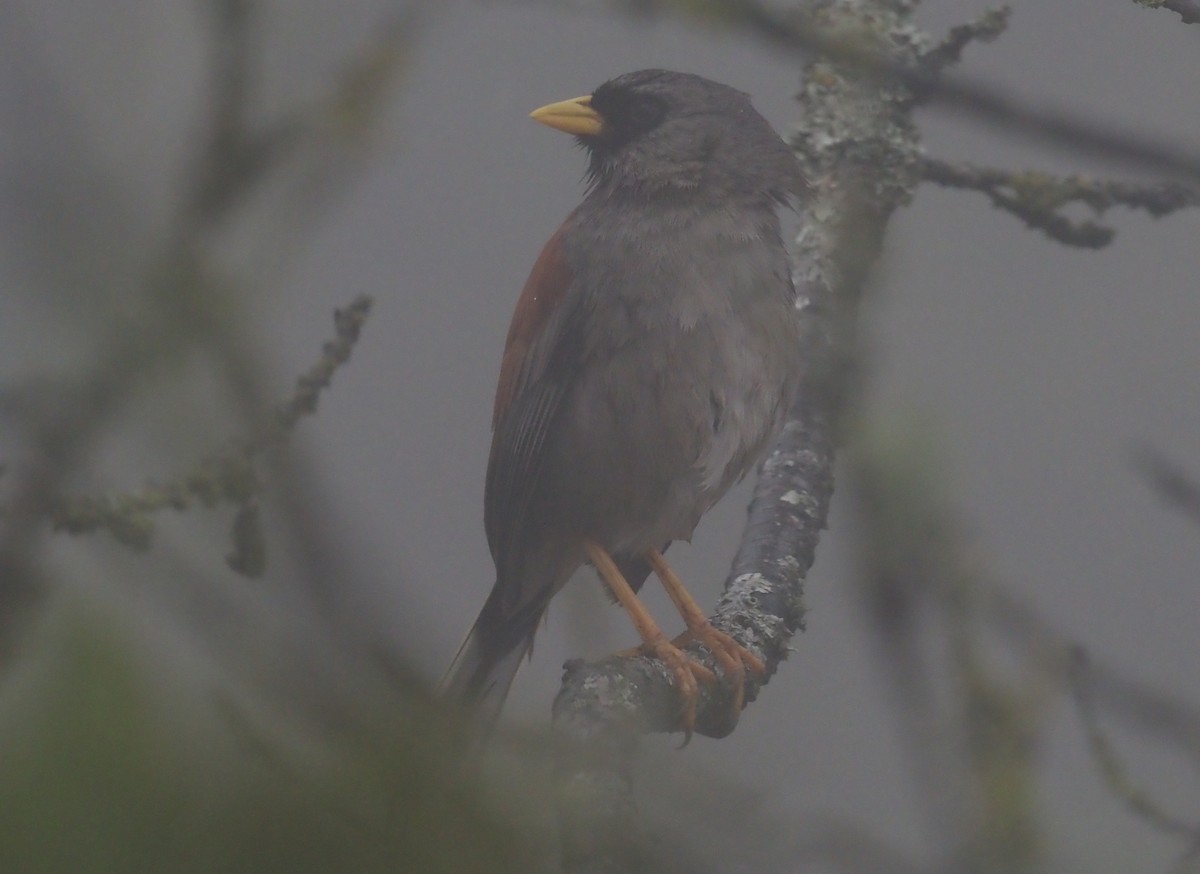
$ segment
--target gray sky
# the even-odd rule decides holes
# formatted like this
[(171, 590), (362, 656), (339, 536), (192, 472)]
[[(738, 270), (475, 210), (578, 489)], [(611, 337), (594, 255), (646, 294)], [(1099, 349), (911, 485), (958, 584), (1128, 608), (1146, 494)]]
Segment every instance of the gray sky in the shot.
[[(451, 2), (427, 19), (406, 74), (358, 171), (304, 228), (302, 245), (277, 246), (291, 231), (289, 190), (269, 191), (221, 251), (256, 291), (243, 317), (281, 394), (327, 336), (330, 310), (365, 292), (377, 306), (351, 362), (300, 434), (333, 510), (322, 522), (369, 569), (346, 599), (433, 678), (446, 665), (492, 583), (481, 510), (494, 380), (510, 310), (539, 247), (580, 197), (583, 158), (567, 139), (527, 120), (530, 108), (585, 92), (611, 76), (648, 65), (692, 71), (745, 89), (782, 132), (790, 127), (801, 62), (744, 38), (566, 8), (568, 4)], [(1143, 440), (1200, 473), (1200, 212), (1157, 220), (1116, 210), (1117, 241), (1102, 252), (1067, 250), (990, 208), (980, 196), (927, 188), (889, 227), (886, 256), (863, 316), (875, 363), (869, 401), (880, 413), (923, 421), (944, 451), (953, 500), (992, 571), (1091, 651), (1137, 677), (1199, 702), (1200, 537), (1194, 525), (1164, 510), (1127, 464), (1129, 448)], [(155, 234), (175, 194), (194, 139), (204, 57), (196, 2), (25, 3), (23, 13), (0, 13), (1, 44), (23, 79), (0, 84), (0, 179), (10, 195), (0, 214), (0, 280), (24, 293), (0, 296), (0, 361), (9, 375), (54, 371), (78, 353), (70, 293), (39, 300), (30, 289), (70, 285), (101, 264), (121, 268), (114, 241)], [(809, 630), (731, 738), (697, 741), (681, 754), (652, 741), (653, 767), (684, 781), (711, 770), (758, 788), (751, 797), (792, 829), (836, 818), (861, 823), (919, 856), (922, 832), (878, 673), (846, 583), (853, 564), (836, 509), (808, 585)], [(1028, 100), (1200, 150), (1200, 30), (1134, 4), (1015, 1), (1011, 28), (996, 43), (969, 48), (963, 72)], [(1063, 705), (1042, 757), (1044, 799), (1057, 858), (1098, 870), (1164, 870), (1178, 848), (1128, 816), (1099, 784), (1074, 715)], [(269, 3), (263, 110), (272, 115), (313, 96), (378, 21), (386, 3)], [(563, 659), (629, 645), (633, 634), (583, 573), (556, 604), (506, 711), (514, 723), (545, 723)], [(920, 112), (927, 150), (933, 156), (1061, 172), (1129, 173), (932, 109)], [(172, 471), (226, 435), (170, 422), (172, 407), (149, 405), (157, 436), (115, 435), (99, 456), (92, 484), (108, 488)], [(744, 488), (707, 516), (692, 545), (671, 549), (677, 569), (711, 605), (733, 552), (747, 499)], [(1200, 783), (1177, 759), (1129, 741), (1140, 781), (1187, 818), (1200, 805)], [(54, 259), (22, 244), (48, 216), (73, 228), (81, 254)], [(985, 3), (928, 0), (919, 19), (936, 34), (983, 10)], [(182, 406), (210, 403), (212, 388), (199, 376)], [(764, 850), (763, 870), (783, 869), (787, 849)], [(659, 616), (669, 617), (666, 599), (650, 597)], [(173, 449), (147, 457), (145, 444)]]

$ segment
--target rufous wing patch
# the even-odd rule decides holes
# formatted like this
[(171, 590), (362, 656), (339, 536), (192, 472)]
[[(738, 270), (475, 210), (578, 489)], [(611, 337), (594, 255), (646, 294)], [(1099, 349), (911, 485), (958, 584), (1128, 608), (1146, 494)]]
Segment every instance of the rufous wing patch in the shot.
[(519, 297), (507, 335), (494, 402), (492, 426), (495, 431), (506, 414), (520, 387), (525, 363), (530, 351), (557, 307), (561, 304), (572, 279), (572, 273), (567, 263), (561, 241), (565, 229), (561, 226), (547, 242), (535, 263)]

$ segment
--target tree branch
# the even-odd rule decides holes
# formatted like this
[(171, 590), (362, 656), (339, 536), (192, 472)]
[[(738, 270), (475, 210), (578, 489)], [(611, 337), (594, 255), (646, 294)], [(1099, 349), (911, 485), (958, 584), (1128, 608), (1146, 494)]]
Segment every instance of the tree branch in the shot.
[[(1180, 698), (1132, 680), (1086, 653), (1085, 647), (988, 574), (955, 509), (941, 495), (936, 452), (924, 445), (897, 439), (898, 428), (891, 422), (862, 430), (847, 465), (852, 529), (860, 540), (852, 548), (862, 566), (859, 587), (897, 717), (918, 776), (916, 797), (927, 809), (932, 833), (940, 835), (943, 855), (952, 859), (970, 847), (971, 858), (998, 870), (1028, 870), (1043, 836), (1035, 805), (1036, 755), (1051, 728), (1056, 700), (1068, 693), (1081, 719), (1097, 770), (1113, 792), (1131, 811), (1167, 834), (1198, 837), (1200, 827), (1168, 812), (1164, 803), (1136, 785), (1100, 720), (1114, 717), (1145, 736), (1158, 750), (1174, 752), (1196, 762), (1200, 747), (1200, 711)], [(996, 643), (1002, 643), (1013, 657), (996, 658)]]
[(1168, 812), (1163, 804), (1135, 783), (1111, 739), (1101, 724), (1093, 690), (1088, 680), (1087, 659), (1085, 651), (1081, 648), (1076, 653), (1074, 669), (1069, 672), (1070, 690), (1078, 713), (1082, 722), (1089, 746), (1102, 778), (1114, 796), (1122, 802), (1136, 816), (1165, 833), (1200, 841), (1200, 826)]
[(1006, 5), (988, 11), (972, 22), (952, 28), (945, 38), (933, 48), (923, 53), (920, 58), (922, 66), (929, 72), (940, 72), (959, 62), (966, 47), (973, 42), (992, 42), (1007, 28), (1012, 9)]
[(1018, 217), (1030, 227), (1040, 230), (1053, 239), (1068, 245), (1086, 248), (1100, 248), (1109, 244), (1115, 235), (1115, 230), (1090, 221), (1073, 221), (1060, 211), (1073, 204), (1082, 204), (1099, 216), (1116, 205), (1143, 210), (1156, 218), (1184, 208), (1200, 206), (1200, 190), (1179, 183), (1139, 184), (1100, 179), (1079, 175), (1059, 177), (1032, 171), (1010, 171), (925, 157), (921, 163), (922, 176), (927, 180), (946, 187), (980, 191), (986, 195), (993, 205)]
[[(202, 120), (202, 145), (188, 178), (186, 190), (169, 221), (162, 250), (148, 259), (152, 265), (131, 295), (123, 296), (111, 322), (97, 328), (98, 351), (86, 370), (37, 392), (12, 392), (17, 420), (30, 439), (30, 459), (9, 465), (8, 496), (0, 530), (0, 663), (10, 651), (15, 628), (48, 587), (34, 556), (47, 514), (92, 445), (149, 373), (162, 374), (163, 365), (179, 361), (185, 349), (215, 346), (228, 361), (226, 318), (231, 310), (223, 284), (215, 280), (208, 255), (213, 236), (269, 175), (280, 171), (299, 146), (335, 152), (349, 133), (363, 129), (381, 102), (382, 86), (402, 62), (411, 16), (399, 14), (337, 81), (323, 100), (289, 114), (272, 125), (256, 125), (247, 110), (256, 80), (252, 63), (254, 4), (251, 0), (211, 0), (210, 104)], [(253, 568), (254, 508), (247, 506), (236, 524), (234, 564)], [(120, 533), (131, 542), (144, 535), (137, 521)]]
[[(824, 8), (811, 12), (761, 0), (609, 0), (604, 5), (616, 5), (638, 14), (683, 14), (724, 27), (737, 27), (786, 52), (814, 53), (908, 89), (915, 100), (939, 105), (1010, 130), (1076, 149), (1080, 152), (1130, 164), (1160, 175), (1176, 175), (1194, 182), (1200, 180), (1200, 153), (1138, 133), (1119, 130), (1073, 114), (1063, 107), (1039, 106), (1014, 99), (998, 88), (961, 77), (944, 77), (936, 46), (911, 24), (893, 33), (895, 42), (864, 43), (862, 29), (854, 26), (845, 30), (827, 25), (833, 17)], [(1164, 0), (1163, 6), (1188, 10), (1195, 0)], [(900, 14), (910, 15), (912, 0), (899, 0)], [(912, 52), (913, 41), (923, 44), (920, 52)], [(810, 0), (804, 7), (823, 5)], [(956, 41), (952, 34), (942, 45)], [(923, 54), (929, 53), (929, 62), (923, 62)]]
[(1179, 15), (1183, 23), (1192, 24), (1200, 24), (1200, 4), (1195, 0), (1133, 0), (1139, 5), (1149, 8), (1165, 8)]
[[(902, 85), (863, 75), (859, 68), (823, 59), (808, 64), (793, 141), (814, 191), (802, 214), (804, 229), (795, 243), (798, 302), (806, 334), (805, 376), (788, 424), (762, 467), (743, 538), (711, 622), (763, 657), (772, 675), (787, 652), (791, 636), (803, 625), (803, 583), (828, 513), (839, 412), (854, 375), (850, 350), (857, 301), (867, 271), (878, 256), (883, 229), (894, 208), (908, 202), (918, 182), (918, 137), (910, 116), (913, 94)], [(654, 659), (612, 657), (596, 663), (570, 662), (554, 708), (554, 729), (562, 742), (556, 764), (565, 868), (570, 871), (623, 871), (635, 866), (640, 854), (632, 789), (633, 757), (640, 733), (679, 730), (678, 700), (667, 670)], [(912, 62), (931, 42), (913, 31), (902, 3), (837, 0), (822, 13), (830, 26), (873, 36), (881, 43), (906, 45)], [(735, 723), (727, 691), (704, 690), (697, 711), (697, 732), (716, 738), (730, 733)], [(712, 667), (706, 651), (694, 647), (690, 654)], [(753, 700), (759, 688), (751, 681), (746, 700)]]
[(115, 496), (67, 496), (53, 502), (47, 514), (54, 529), (78, 535), (104, 529), (120, 542), (137, 550), (149, 547), (154, 528), (152, 515), (167, 509), (184, 510), (195, 500), (209, 507), (225, 502), (242, 507), (233, 526), (234, 551), (229, 562), (234, 569), (252, 576), (261, 573), (263, 564), (256, 501), (259, 485), (254, 463), (260, 454), (284, 443), (301, 417), (315, 413), (320, 393), (329, 386), (335, 371), (348, 360), (372, 305), (370, 297), (360, 296), (345, 308), (334, 311), (336, 337), (323, 346), (321, 358), (297, 379), (293, 394), (279, 406), (265, 424), (251, 438), (230, 441), (224, 448), (202, 459), (188, 472), (166, 483), (150, 483), (138, 490)]
[(1200, 523), (1200, 479), (1191, 474), (1156, 450), (1147, 445), (1138, 449), (1133, 456), (1133, 463), (1136, 469), (1146, 480), (1150, 486), (1163, 501), (1195, 522)]

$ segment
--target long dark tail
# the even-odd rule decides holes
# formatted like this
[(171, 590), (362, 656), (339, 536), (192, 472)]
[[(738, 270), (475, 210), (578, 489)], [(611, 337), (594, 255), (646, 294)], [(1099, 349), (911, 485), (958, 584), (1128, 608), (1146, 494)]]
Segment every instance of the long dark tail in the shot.
[[(486, 739), (494, 727), (518, 670), (531, 649), (534, 637), (545, 611), (547, 601), (530, 600), (517, 612), (506, 611), (501, 605), (501, 597), (506, 588), (498, 583), (494, 587), (479, 615), (442, 679), (438, 689), (441, 696), (473, 712), (479, 724), (481, 739)], [(651, 570), (644, 558), (624, 556), (617, 559), (618, 567), (636, 592), (641, 587)], [(551, 584), (538, 589), (552, 594), (560, 586)]]
[(539, 617), (534, 616), (532, 622), (521, 623), (525, 627), (513, 629), (511, 621), (502, 631), (494, 627), (488, 603), (478, 617), (440, 683), (439, 691), (444, 698), (458, 703), (473, 712), (479, 722), (481, 734), (486, 737), (494, 727), (517, 672), (532, 645)]

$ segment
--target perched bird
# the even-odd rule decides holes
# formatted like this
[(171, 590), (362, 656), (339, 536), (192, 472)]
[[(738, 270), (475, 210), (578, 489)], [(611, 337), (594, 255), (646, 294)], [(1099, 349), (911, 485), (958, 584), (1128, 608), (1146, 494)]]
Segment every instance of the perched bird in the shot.
[(711, 625), (661, 556), (672, 540), (689, 540), (701, 516), (752, 467), (782, 426), (800, 374), (799, 319), (777, 211), (807, 189), (795, 156), (742, 92), (695, 75), (645, 69), (614, 78), (586, 96), (540, 107), (531, 118), (576, 137), (589, 155), (587, 195), (545, 245), (520, 295), (507, 337), (496, 393), (485, 499), (485, 529), (496, 569), (496, 583), (442, 683), (444, 695), (472, 704), (489, 726), (494, 721), (549, 602), (581, 564), (589, 561), (636, 625), (645, 651), (665, 661), (681, 694), (681, 726), (689, 735), (694, 723), (698, 682), (716, 679), (663, 634), (635, 595), (651, 570), (660, 578), (689, 628), (685, 637), (706, 643), (735, 691), (739, 711), (745, 670), (763, 671), (762, 661)]

